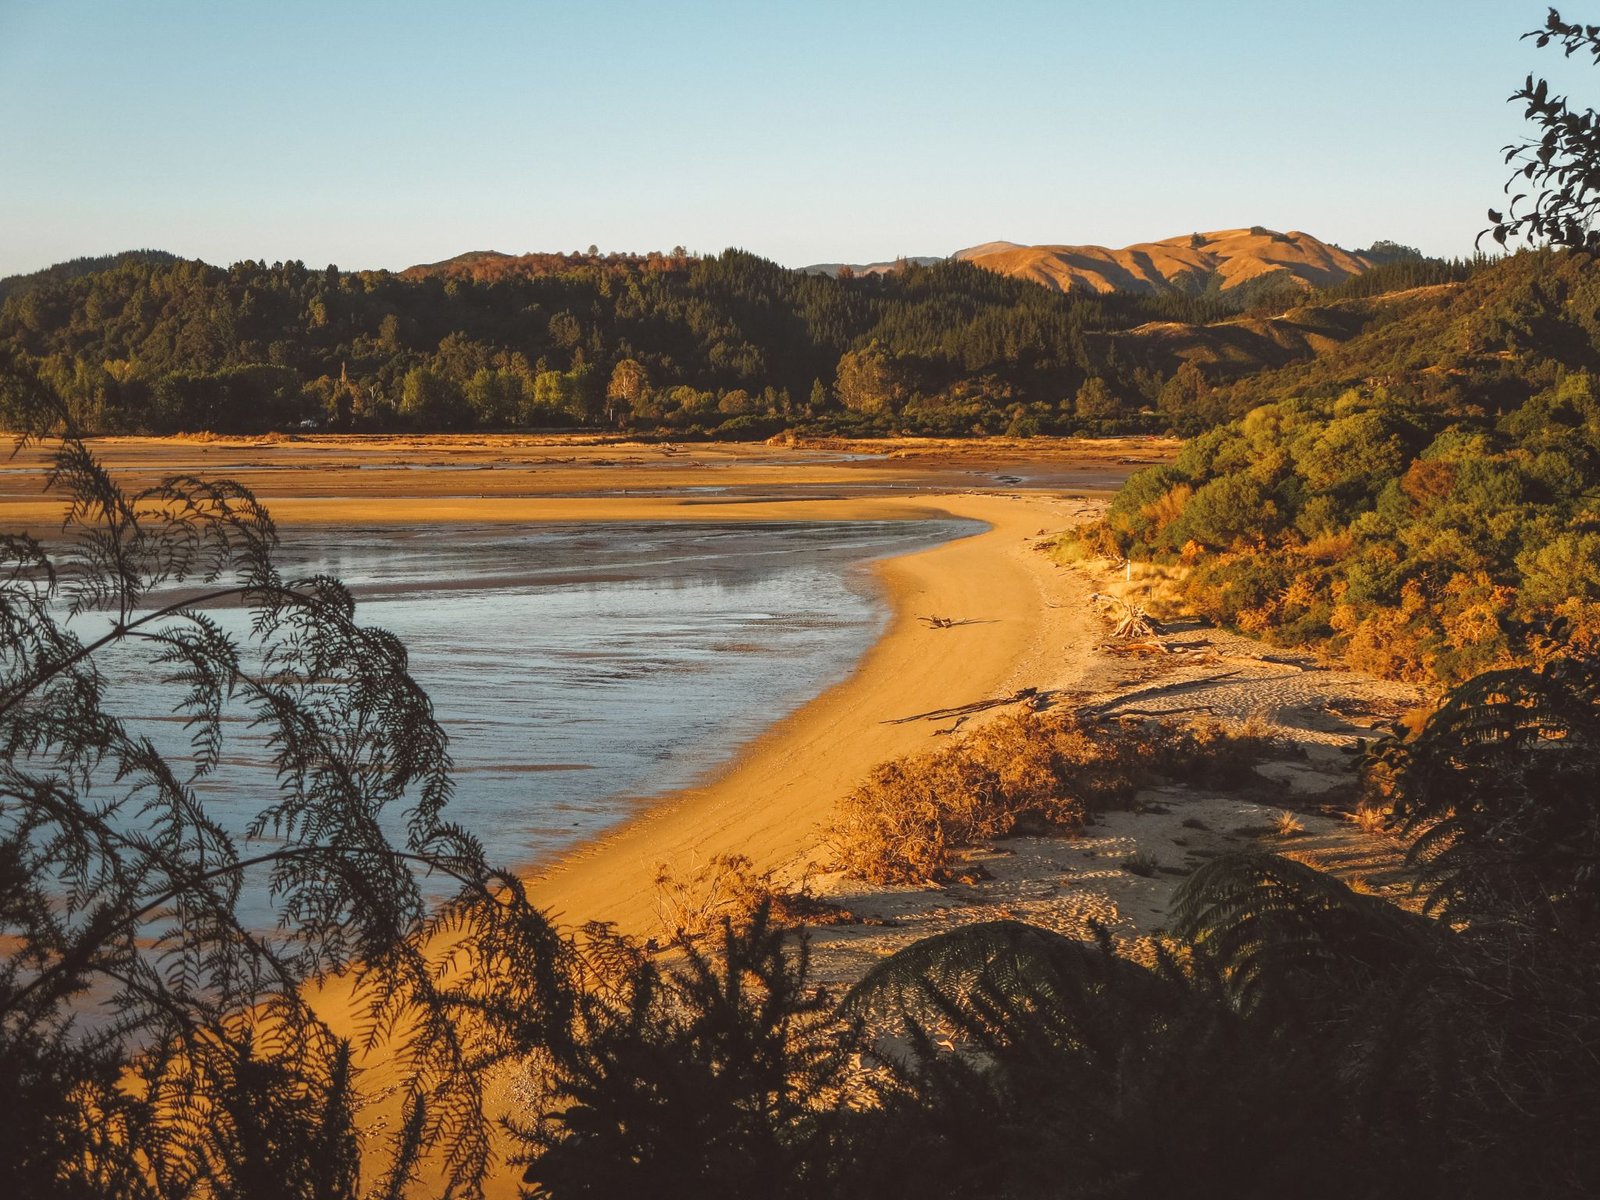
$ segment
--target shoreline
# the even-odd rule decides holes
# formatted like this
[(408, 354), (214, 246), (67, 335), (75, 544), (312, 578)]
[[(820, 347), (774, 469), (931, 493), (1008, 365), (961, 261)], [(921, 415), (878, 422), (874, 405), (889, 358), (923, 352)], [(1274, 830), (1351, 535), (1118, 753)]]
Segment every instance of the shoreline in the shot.
[[(881, 762), (931, 747), (931, 730), (926, 724), (887, 724), (902, 716), (1008, 693), (1022, 686), (1058, 688), (1073, 669), (1042, 679), (1045, 629), (1071, 624), (1086, 643), (1094, 637), (1086, 611), (1063, 621), (1046, 604), (1042, 578), (1055, 567), (1027, 548), (1042, 526), (1053, 533), (1081, 516), (1083, 504), (1046, 496), (944, 495), (899, 502), (926, 519), (944, 516), (980, 520), (987, 529), (922, 550), (878, 560), (870, 569), (889, 611), (884, 629), (847, 677), (769, 726), (699, 784), (642, 798), (641, 809), (607, 832), (522, 870), (534, 901), (563, 926), (601, 919), (637, 935), (661, 933), (655, 880), (662, 867), (681, 880), (721, 854), (743, 854), (755, 869), (791, 883), (830, 869), (823, 832), (836, 802)], [(971, 623), (947, 629), (931, 629), (916, 618), (936, 614)], [(857, 519), (884, 519), (880, 511)]]

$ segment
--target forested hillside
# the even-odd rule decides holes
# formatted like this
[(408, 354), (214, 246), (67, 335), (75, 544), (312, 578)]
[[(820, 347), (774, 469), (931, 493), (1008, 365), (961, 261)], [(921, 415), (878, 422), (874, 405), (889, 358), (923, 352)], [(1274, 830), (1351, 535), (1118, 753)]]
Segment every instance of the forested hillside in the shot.
[(1094, 535), (1101, 547), (1174, 565), (1187, 603), (1219, 620), (1286, 644), (1318, 646), (1385, 674), (1454, 682), (1491, 667), (1537, 657), (1556, 621), (1569, 645), (1600, 646), (1600, 266), (1588, 255), (1530, 251), (1505, 260), (1456, 288), (1436, 289), (1313, 360), (1240, 380), (1205, 397), (1209, 416), (1243, 415), (1192, 440), (1175, 464), (1142, 472), (1131, 479)]
[[(334, 430), (543, 426), (637, 427), (752, 434), (818, 418), (868, 430), (899, 424), (942, 432), (1051, 426), (1073, 418), (1073, 399), (1088, 378), (1117, 373), (1086, 335), (1150, 319), (1157, 307), (1069, 299), (962, 264), (944, 263), (883, 277), (844, 281), (789, 271), (743, 252), (703, 259), (560, 257), (519, 271), (502, 262), (445, 264), (409, 277), (246, 262), (224, 269), (197, 262), (123, 261), (91, 275), (42, 281), (0, 307), (0, 340), (30, 355), (70, 400), (88, 429), (161, 432), (204, 429), (247, 432), (313, 423)], [(1120, 395), (1095, 417), (1113, 420), (1138, 400)]]
[[(1218, 408), (1210, 387), (1260, 366), (1318, 352), (1364, 328), (1377, 310), (1363, 301), (1333, 298), (1335, 317), (1300, 309), (1286, 319), (1327, 326), (1327, 337), (1271, 336), (1218, 356), (1206, 348), (1217, 338), (1195, 327), (1238, 317), (1242, 299), (1218, 294), (1069, 296), (951, 260), (847, 280), (792, 271), (738, 250), (699, 260), (676, 252), (644, 256), (472, 254), (397, 274), (246, 262), (224, 268), (145, 253), (71, 264), (18, 280), (0, 310), (0, 344), (23, 353), (68, 398), (82, 427), (99, 432), (351, 430), (578, 427), (753, 437), (793, 427), (831, 432), (998, 433), (1153, 431), (1204, 421)], [(1190, 330), (1196, 349), (1148, 333), (1148, 328)], [(1201, 366), (1178, 379), (1180, 364), (1192, 358)]]

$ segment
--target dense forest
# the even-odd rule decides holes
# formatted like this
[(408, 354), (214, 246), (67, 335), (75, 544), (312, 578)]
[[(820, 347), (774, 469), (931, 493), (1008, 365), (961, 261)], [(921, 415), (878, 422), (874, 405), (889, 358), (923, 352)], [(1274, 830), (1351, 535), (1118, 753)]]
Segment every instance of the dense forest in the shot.
[(1316, 359), (1246, 378), (1198, 397), (1194, 425), (1237, 417), (1191, 440), (1175, 463), (1133, 476), (1091, 538), (1097, 547), (1172, 565), (1185, 603), (1214, 618), (1286, 644), (1320, 646), (1379, 673), (1450, 682), (1533, 656), (1559, 620), (1564, 638), (1590, 647), (1600, 642), (1600, 267), (1588, 255), (1546, 251), (1516, 254), (1457, 288), (1436, 290)]
[[(756, 438), (788, 427), (846, 433), (909, 432), (930, 434), (1157, 431), (1194, 419), (1188, 393), (1206, 390), (1206, 379), (1172, 380), (1182, 362), (1157, 341), (1126, 332), (1151, 323), (1201, 326), (1234, 318), (1252, 305), (1273, 313), (1299, 302), (1300, 320), (1315, 323), (1316, 298), (1263, 286), (1193, 294), (1068, 296), (959, 262), (907, 263), (885, 274), (839, 279), (787, 269), (732, 249), (714, 257), (608, 255), (472, 256), (398, 274), (243, 261), (226, 269), (149, 252), (78, 261), (0, 283), (0, 345), (22, 352), (71, 405), (81, 427), (90, 432), (432, 431), (572, 427)], [(1374, 286), (1393, 288), (1466, 277), (1474, 264), (1431, 261), (1393, 246)], [(1358, 290), (1329, 296), (1343, 338), (1369, 319)], [(1239, 373), (1238, 363), (1211, 370), (1213, 383)]]

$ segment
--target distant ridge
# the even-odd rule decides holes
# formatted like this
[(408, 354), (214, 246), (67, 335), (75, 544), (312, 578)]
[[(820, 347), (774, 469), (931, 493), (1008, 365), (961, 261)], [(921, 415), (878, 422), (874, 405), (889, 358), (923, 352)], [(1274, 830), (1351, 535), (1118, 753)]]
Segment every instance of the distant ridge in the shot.
[(622, 254), (539, 252), (515, 255), (492, 250), (470, 251), (439, 262), (413, 265), (399, 272), (401, 278), (412, 280), (434, 277), (490, 282), (502, 279), (541, 276), (571, 270), (577, 267), (613, 264), (634, 265), (660, 269), (683, 269), (694, 259), (676, 248), (670, 253)]
[(0, 278), (0, 303), (12, 295), (20, 294), (42, 283), (65, 281), (100, 272), (127, 262), (140, 262), (164, 264), (178, 261), (178, 256), (164, 251), (141, 249), (107, 255), (82, 257), (56, 264), (38, 271)]
[(1333, 286), (1376, 265), (1373, 260), (1295, 230), (1286, 233), (1255, 227), (1196, 233), (1115, 249), (1091, 245), (1020, 245), (1000, 240), (958, 251), (953, 257), (1002, 274), (1032, 281), (1068, 294), (1126, 292), (1152, 294), (1173, 290), (1196, 294), (1208, 291), (1224, 292), (1249, 284), (1257, 286), (1283, 284), (1307, 290)]
[(866, 264), (824, 263), (814, 264), (799, 268), (802, 273), (827, 275), (836, 278), (845, 267), (857, 276), (883, 274), (894, 270), (902, 263), (920, 266), (928, 266), (944, 261), (944, 256), (916, 256)]

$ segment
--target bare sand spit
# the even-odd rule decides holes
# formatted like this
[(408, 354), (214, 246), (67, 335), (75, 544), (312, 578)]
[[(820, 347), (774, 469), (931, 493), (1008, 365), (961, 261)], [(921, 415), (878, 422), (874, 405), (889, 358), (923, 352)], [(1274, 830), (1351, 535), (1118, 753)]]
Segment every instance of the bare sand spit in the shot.
[[(90, 448), (129, 486), (145, 486), (173, 473), (235, 479), (265, 501), (280, 524), (563, 521), (593, 519), (776, 520), (840, 519), (841, 511), (793, 507), (780, 514), (763, 507), (776, 501), (831, 501), (1012, 488), (1108, 495), (1137, 467), (1171, 460), (1179, 444), (1170, 439), (888, 439), (767, 444), (635, 442), (612, 437), (507, 435), (94, 438)], [(6, 528), (46, 532), (60, 521), (61, 504), (38, 493), (48, 446), (33, 446), (0, 465), (0, 520)], [(910, 510), (861, 509), (862, 517), (908, 516)]]

